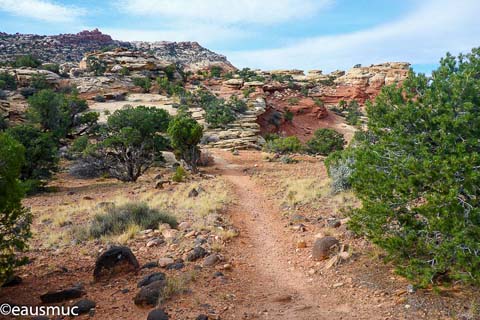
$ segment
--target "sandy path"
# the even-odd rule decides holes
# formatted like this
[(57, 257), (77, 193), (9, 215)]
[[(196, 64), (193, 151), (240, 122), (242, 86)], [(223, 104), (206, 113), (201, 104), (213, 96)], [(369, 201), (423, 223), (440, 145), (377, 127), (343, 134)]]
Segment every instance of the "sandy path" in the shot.
[(294, 251), (292, 236), (287, 234), (280, 218), (281, 213), (276, 205), (265, 194), (261, 187), (256, 184), (250, 177), (243, 172), (242, 166), (227, 163), (224, 159), (216, 156), (216, 162), (220, 167), (222, 175), (233, 185), (236, 196), (236, 204), (231, 208), (230, 213), (233, 223), (240, 231), (240, 236), (231, 249), (238, 254), (235, 268), (236, 278), (243, 280), (242, 296), (237, 298), (240, 302), (233, 311), (232, 317), (248, 319), (254, 318), (265, 319), (346, 319), (351, 310), (330, 293), (328, 288), (319, 283), (313, 283), (304, 272), (294, 269), (289, 263), (290, 257)]

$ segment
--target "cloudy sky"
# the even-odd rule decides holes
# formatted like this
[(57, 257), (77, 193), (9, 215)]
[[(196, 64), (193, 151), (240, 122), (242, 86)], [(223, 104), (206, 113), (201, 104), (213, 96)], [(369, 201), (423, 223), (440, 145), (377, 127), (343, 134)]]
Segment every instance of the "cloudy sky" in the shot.
[(196, 41), (210, 49), (226, 55), (233, 64), (239, 67), (270, 69), (288, 68), (333, 70), (338, 69), (347, 69), (358, 63), (365, 65), (388, 61), (410, 61), (417, 71), (429, 73), (448, 50), (453, 53), (466, 52), (476, 46), (480, 46), (480, 0), (241, 0), (102, 0), (65, 1), (55, 0), (0, 0), (0, 31), (44, 34), (75, 33), (81, 30), (97, 28), (119, 40), (143, 40)]

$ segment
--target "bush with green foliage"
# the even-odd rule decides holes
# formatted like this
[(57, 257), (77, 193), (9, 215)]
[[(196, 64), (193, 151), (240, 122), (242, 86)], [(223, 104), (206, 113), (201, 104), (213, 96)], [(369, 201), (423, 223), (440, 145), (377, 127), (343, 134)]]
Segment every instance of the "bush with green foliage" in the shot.
[(119, 71), (118, 73), (123, 76), (127, 76), (130, 75), (131, 72), (130, 71), (127, 67), (122, 67)]
[(331, 184), (332, 193), (334, 194), (345, 191), (351, 189), (352, 183), (352, 176), (354, 168), (354, 155), (351, 149), (347, 149), (343, 151), (336, 151), (329, 154), (324, 163), (327, 168), (328, 175), (331, 179)]
[(469, 54), (456, 58), (448, 53), (441, 61), (439, 68), (433, 72), (431, 77), (411, 72), (401, 87), (391, 86), (384, 87), (373, 104), (367, 105), (369, 138), (361, 141), (355, 149), (355, 168), (352, 178), (353, 188), (362, 201), (362, 208), (355, 210), (352, 216), (352, 227), (386, 250), (389, 259), (395, 263), (399, 272), (421, 285), (435, 284), (441, 281), (461, 280), (465, 283), (480, 284), (480, 153), (479, 145), (480, 127), (480, 99), (478, 94), (480, 86), (480, 48), (476, 48)]
[(170, 121), (167, 131), (171, 142), (171, 145), (177, 158), (184, 160), (193, 172), (197, 172), (197, 165), (200, 158), (200, 150), (198, 146), (203, 135), (203, 128), (196, 120), (185, 114), (179, 114)]
[(27, 242), (31, 235), (30, 233), (31, 215), (29, 211), (22, 206), (21, 201), (24, 195), (22, 187), (19, 181), (20, 171), (24, 163), (24, 154), (25, 150), (23, 146), (7, 134), (0, 132), (0, 253), (0, 284), (12, 276), (15, 268), (26, 263), (26, 258), (18, 258), (18, 253), (27, 249)]
[(150, 167), (163, 159), (161, 151), (167, 149), (168, 143), (165, 137), (160, 133), (166, 133), (170, 119), (169, 114), (164, 110), (153, 107), (137, 106), (139, 107), (125, 106), (124, 108), (117, 110), (108, 118), (106, 127), (99, 142), (91, 147), (89, 151), (81, 161), (100, 159), (105, 163), (110, 175), (122, 181), (135, 181)]
[(246, 102), (243, 100), (238, 98), (238, 97), (234, 95), (230, 97), (228, 101), (225, 102), (226, 106), (238, 113), (243, 113), (248, 110), (248, 108)]
[(30, 84), (31, 87), (37, 90), (49, 89), (51, 86), (48, 82), (45, 75), (41, 74), (36, 74), (31, 77)]
[(213, 77), (217, 78), (221, 77), (223, 71), (222, 67), (218, 66), (212, 66), (210, 69), (210, 76)]
[(107, 68), (106, 62), (94, 56), (89, 56), (86, 61), (87, 69), (89, 72), (93, 72), (96, 76), (100, 76), (104, 74), (106, 72)]
[(18, 68), (23, 67), (37, 68), (38, 67), (41, 65), (41, 62), (37, 59), (31, 55), (24, 55), (22, 56), (18, 56), (15, 61), (14, 64), (14, 66)]
[(265, 150), (269, 152), (280, 153), (280, 154), (295, 153), (301, 152), (304, 148), (300, 140), (295, 136), (290, 136), (284, 138), (280, 137), (272, 139), (267, 141), (265, 145)]
[(350, 101), (346, 110), (347, 112), (346, 117), (346, 121), (348, 124), (356, 126), (360, 123), (360, 118), (362, 115), (359, 104), (356, 100), (351, 100), (353, 101)]
[(177, 182), (181, 182), (185, 181), (185, 180), (187, 176), (187, 171), (181, 166), (177, 166), (175, 170), (175, 172), (172, 177), (172, 181)]
[(15, 77), (7, 72), (1, 72), (0, 75), (0, 89), (5, 90), (15, 90), (17, 87)]
[(48, 64), (44, 64), (40, 67), (43, 69), (54, 73), (59, 74), (59, 65), (54, 63), (46, 63)]
[(7, 119), (2, 117), (0, 117), (0, 131), (3, 131), (8, 128), (9, 125)]
[(165, 223), (169, 224), (172, 228), (176, 228), (178, 224), (177, 219), (173, 215), (150, 208), (146, 203), (136, 202), (132, 202), (119, 206), (114, 206), (116, 205), (106, 207), (105, 212), (96, 214), (93, 218), (88, 231), (90, 237), (97, 239), (106, 236), (119, 235), (127, 231), (130, 226), (138, 226), (141, 230), (150, 229), (158, 229), (159, 224)]
[(283, 116), (285, 120), (285, 121), (292, 122), (294, 117), (294, 113), (292, 111), (288, 110), (286, 110)]
[(314, 154), (327, 155), (333, 151), (342, 150), (346, 142), (342, 134), (332, 129), (323, 128), (315, 131), (313, 136), (306, 144), (308, 152)]
[(287, 99), (288, 104), (294, 106), (292, 105), (297, 105), (299, 102), (301, 100), (297, 97), (291, 97)]
[(234, 110), (227, 105), (223, 99), (215, 99), (202, 106), (205, 111), (205, 119), (209, 126), (213, 128), (225, 127), (228, 124), (234, 121), (236, 118)]
[(53, 172), (56, 171), (59, 159), (58, 154), (57, 144), (51, 133), (42, 132), (41, 130), (31, 125), (16, 125), (6, 130), (7, 135), (8, 134), (25, 147), (25, 161), (21, 169), (21, 173), (20, 177), (24, 183), (34, 189), (26, 191), (31, 192), (35, 192), (37, 188), (41, 186), (45, 179), (51, 178)]
[(142, 88), (145, 93), (149, 92), (152, 85), (150, 78), (146, 77), (135, 77), (137, 78), (133, 78), (133, 83), (134, 85)]
[(67, 136), (75, 126), (82, 124), (78, 116), (82, 112), (88, 108), (86, 101), (79, 98), (76, 94), (68, 95), (57, 93), (49, 89), (42, 90), (32, 96), (28, 99), (29, 105), (27, 112), (29, 119), (35, 123), (39, 123), (43, 130), (50, 132), (57, 138), (62, 138)]

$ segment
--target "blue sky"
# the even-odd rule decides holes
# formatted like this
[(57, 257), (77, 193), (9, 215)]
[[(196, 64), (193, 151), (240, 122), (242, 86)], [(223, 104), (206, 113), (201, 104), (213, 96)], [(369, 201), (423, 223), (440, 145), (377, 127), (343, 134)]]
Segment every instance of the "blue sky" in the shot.
[(124, 0), (84, 1), (35, 0), (0, 0), (0, 31), (44, 34), (75, 33), (81, 30), (97, 28), (118, 40), (173, 41), (196, 41), (210, 49), (226, 55), (233, 64), (239, 67), (270, 69), (296, 68), (305, 70), (320, 69), (327, 72), (337, 69), (347, 69), (358, 63), (365, 65), (389, 61), (406, 61), (411, 63), (417, 71), (430, 73), (440, 58), (448, 51), (456, 54), (480, 45), (480, 20), (477, 16), (480, 11), (480, 0), (272, 0)]

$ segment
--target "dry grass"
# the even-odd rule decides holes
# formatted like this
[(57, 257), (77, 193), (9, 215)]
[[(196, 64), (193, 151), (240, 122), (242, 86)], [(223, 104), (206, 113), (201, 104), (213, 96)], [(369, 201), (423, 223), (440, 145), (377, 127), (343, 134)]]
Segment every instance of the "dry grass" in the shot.
[(283, 201), (291, 206), (301, 205), (313, 205), (320, 199), (328, 195), (328, 180), (320, 180), (316, 178), (308, 178), (290, 179), (284, 179), (283, 184), (284, 196)]
[(191, 271), (186, 273), (185, 273), (180, 276), (176, 277), (167, 277), (166, 285), (158, 302), (161, 304), (178, 294), (184, 293), (188, 291), (188, 284), (191, 282), (196, 281), (197, 276), (198, 276), (196, 271)]

